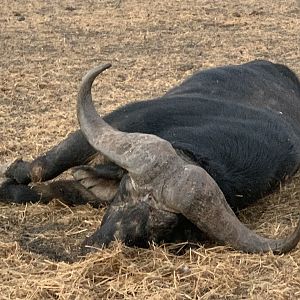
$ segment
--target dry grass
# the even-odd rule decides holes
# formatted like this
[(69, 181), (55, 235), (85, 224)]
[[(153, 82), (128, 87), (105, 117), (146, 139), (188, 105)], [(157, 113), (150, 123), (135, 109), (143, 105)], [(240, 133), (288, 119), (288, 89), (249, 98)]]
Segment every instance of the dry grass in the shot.
[[(0, 6), (0, 55), (0, 163), (21, 156), (29, 159), (48, 149), (77, 127), (75, 115), (75, 98), (79, 81), (84, 72), (97, 64), (110, 61), (114, 65), (95, 86), (95, 98), (102, 101), (101, 112), (107, 112), (126, 102), (159, 95), (197, 69), (224, 64), (245, 62), (252, 59), (263, 58), (287, 64), (300, 75), (300, 11), (295, 1), (265, 1), (253, 0), (240, 2), (235, 0), (215, 1), (112, 0), (94, 1), (22, 1), (2, 0)], [(300, 299), (300, 246), (293, 252), (284, 256), (264, 255), (248, 255), (223, 247), (203, 247), (199, 245), (181, 250), (184, 245), (151, 246), (148, 250), (127, 248), (117, 243), (110, 248), (76, 261), (79, 244), (85, 236), (91, 233), (99, 223), (103, 212), (86, 206), (69, 208), (57, 203), (52, 203), (46, 206), (39, 205), (17, 206), (0, 204), (0, 299), (219, 299)], [(266, 235), (275, 236), (288, 234), (299, 216), (299, 203), (300, 181), (299, 177), (283, 187), (279, 193), (242, 212), (241, 219), (253, 229)]]

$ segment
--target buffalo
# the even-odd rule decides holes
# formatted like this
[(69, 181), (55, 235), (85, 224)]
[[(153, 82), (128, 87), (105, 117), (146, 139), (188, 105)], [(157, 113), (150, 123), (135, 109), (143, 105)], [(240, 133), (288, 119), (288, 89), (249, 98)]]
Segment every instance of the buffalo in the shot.
[[(95, 248), (106, 246), (113, 240), (118, 239), (131, 246), (146, 247), (149, 242), (172, 242), (180, 240), (201, 240), (205, 237), (239, 250), (251, 253), (264, 252), (285, 253), (294, 248), (300, 239), (300, 221), (292, 234), (282, 239), (271, 239), (260, 236), (241, 223), (236, 215), (238, 211), (275, 190), (281, 183), (296, 173), (300, 163), (300, 82), (294, 72), (284, 65), (262, 60), (242, 64), (219, 67), (198, 72), (162, 96), (151, 100), (135, 102), (121, 107), (103, 117), (99, 116), (92, 102), (91, 88), (96, 77), (112, 65), (108, 64), (93, 68), (84, 76), (79, 89), (76, 114), (81, 128), (43, 155), (30, 162), (19, 159), (7, 166), (3, 165), (2, 178), (0, 185), (0, 201), (8, 203), (47, 202), (56, 197), (70, 205), (89, 203), (95, 206), (108, 205), (100, 226), (83, 244), (83, 251), (88, 252)], [(74, 180), (61, 180), (44, 183), (72, 167)], [(96, 155), (102, 158), (101, 163), (89, 164)]]

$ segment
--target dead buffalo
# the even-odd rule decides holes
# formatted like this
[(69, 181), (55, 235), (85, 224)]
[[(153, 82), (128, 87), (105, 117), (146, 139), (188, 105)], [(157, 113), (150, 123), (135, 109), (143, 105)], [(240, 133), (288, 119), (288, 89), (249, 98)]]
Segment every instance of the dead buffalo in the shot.
[[(159, 98), (132, 103), (119, 108), (102, 118), (97, 113), (92, 103), (91, 86), (96, 77), (110, 66), (109, 64), (94, 68), (83, 79), (78, 93), (77, 112), (80, 128), (51, 150), (31, 162), (17, 160), (5, 170), (0, 190), (0, 199), (5, 202), (23, 203), (40, 201), (45, 203), (54, 198), (59, 198), (71, 205), (89, 202), (93, 205), (109, 205), (100, 226), (84, 243), (86, 249), (90, 246), (100, 247), (107, 245), (114, 239), (121, 239), (125, 244), (145, 247), (151, 241), (200, 240), (204, 235), (222, 243), (226, 243), (239, 250), (250, 252), (265, 252), (271, 250), (277, 253), (283, 253), (295, 248), (300, 238), (300, 223), (288, 238), (275, 240), (262, 237), (245, 227), (234, 213), (274, 190), (279, 184), (298, 170), (300, 161), (300, 82), (294, 73), (286, 66), (265, 61), (254, 61), (245, 64), (220, 67), (198, 72)], [(42, 183), (73, 167), (75, 180)], [(105, 159), (103, 163), (92, 167), (87, 163), (99, 152)]]

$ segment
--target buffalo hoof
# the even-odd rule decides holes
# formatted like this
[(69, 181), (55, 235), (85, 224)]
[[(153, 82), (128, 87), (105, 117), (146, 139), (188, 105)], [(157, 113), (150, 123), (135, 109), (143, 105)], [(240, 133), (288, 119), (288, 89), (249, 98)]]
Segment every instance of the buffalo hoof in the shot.
[(0, 179), (5, 178), (7, 178), (6, 173), (8, 169), (12, 163), (10, 162), (6, 162), (8, 163), (1, 164), (0, 167)]
[(30, 173), (29, 168), (30, 170), (30, 163), (22, 160), (23, 159), (18, 159), (12, 163), (7, 169), (4, 174), (5, 174), (5, 176), (14, 180), (18, 183), (21, 184), (26, 184), (30, 183)]

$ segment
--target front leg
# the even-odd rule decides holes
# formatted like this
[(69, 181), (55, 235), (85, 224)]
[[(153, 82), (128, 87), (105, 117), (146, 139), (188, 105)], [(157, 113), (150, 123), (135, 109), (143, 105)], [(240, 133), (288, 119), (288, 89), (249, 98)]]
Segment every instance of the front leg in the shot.
[(27, 184), (31, 182), (39, 182), (49, 180), (57, 176), (68, 169), (75, 166), (84, 164), (92, 158), (96, 153), (96, 151), (87, 141), (80, 130), (72, 133), (64, 140), (43, 155), (40, 156), (31, 162), (21, 160), (17, 160), (9, 167), (5, 173), (5, 176), (12, 179), (21, 184)]

